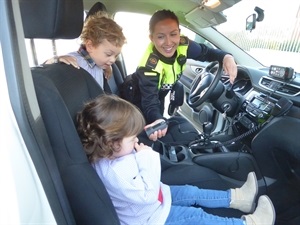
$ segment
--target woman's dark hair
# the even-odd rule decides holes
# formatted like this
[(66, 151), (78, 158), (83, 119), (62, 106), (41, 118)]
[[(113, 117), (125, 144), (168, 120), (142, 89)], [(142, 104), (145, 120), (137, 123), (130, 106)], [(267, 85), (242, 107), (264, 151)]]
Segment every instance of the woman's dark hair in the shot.
[(179, 27), (179, 22), (178, 18), (175, 13), (169, 10), (164, 9), (162, 10), (156, 11), (152, 16), (149, 22), (149, 30), (150, 34), (153, 34), (155, 25), (159, 22), (166, 19), (170, 19), (175, 20)]
[(137, 135), (144, 129), (145, 123), (143, 116), (137, 107), (115, 95), (104, 94), (85, 104), (84, 108), (77, 116), (77, 130), (86, 153), (90, 162), (93, 162), (100, 158), (111, 157), (114, 151), (119, 151), (116, 148), (125, 137)]

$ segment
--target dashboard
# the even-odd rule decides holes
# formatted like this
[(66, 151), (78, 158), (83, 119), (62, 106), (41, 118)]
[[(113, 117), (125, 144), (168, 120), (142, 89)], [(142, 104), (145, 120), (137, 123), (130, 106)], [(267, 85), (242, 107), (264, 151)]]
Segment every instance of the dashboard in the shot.
[[(291, 107), (293, 104), (296, 108), (300, 106), (300, 74), (295, 72), (292, 68), (287, 68), (276, 66), (271, 66), (270, 68), (256, 69), (239, 66), (237, 78), (232, 86), (234, 91), (244, 98), (241, 107), (241, 112), (237, 115), (239, 119), (239, 123), (247, 130), (251, 129), (265, 122), (272, 115), (276, 112), (277, 114), (284, 107)], [(283, 106), (278, 104), (279, 99), (286, 104)], [(274, 70), (277, 73), (274, 75)]]
[(251, 95), (251, 90), (253, 91), (260, 92), (264, 94), (273, 98), (278, 99), (284, 97), (292, 101), (296, 106), (300, 106), (300, 74), (294, 71), (293, 74), (290, 78), (286, 79), (270, 75), (270, 68), (264, 68), (260, 69), (250, 68), (239, 66), (238, 69), (238, 75), (236, 80), (233, 85), (233, 90), (243, 95)]
[[(214, 100), (208, 101), (198, 108), (193, 108), (185, 101), (184, 105), (180, 108), (180, 113), (185, 116), (194, 123), (197, 128), (201, 131), (203, 122), (209, 119), (215, 126), (215, 131), (220, 132), (224, 129), (224, 125), (227, 116), (229, 120), (237, 118), (241, 119), (243, 124), (241, 125), (246, 131), (266, 121), (279, 100), (283, 99), (288, 103), (292, 103), (294, 109), (299, 109), (300, 113), (300, 74), (292, 70), (281, 67), (277, 67), (276, 69), (285, 73), (277, 74), (274, 76), (270, 75), (270, 68), (266, 67), (261, 68), (238, 65), (238, 72), (237, 77), (232, 85), (230, 84), (228, 74), (222, 74), (220, 82), (224, 85), (226, 91), (230, 86), (240, 100), (236, 103), (227, 98), (225, 93)], [(197, 76), (204, 72), (208, 63), (192, 60), (187, 60), (187, 66), (184, 73), (181, 77), (181, 81), (185, 88), (186, 98), (188, 98), (193, 80), (195, 80)], [(233, 105), (232, 110), (224, 112), (224, 106), (229, 103)], [(218, 67), (216, 66), (209, 71), (215, 75)], [(289, 76), (284, 76), (287, 71)]]

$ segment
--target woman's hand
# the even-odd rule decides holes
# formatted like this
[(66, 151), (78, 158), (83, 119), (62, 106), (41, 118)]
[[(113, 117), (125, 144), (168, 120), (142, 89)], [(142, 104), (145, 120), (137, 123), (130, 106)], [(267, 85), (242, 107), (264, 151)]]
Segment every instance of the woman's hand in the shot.
[[(164, 128), (166, 129), (156, 131), (149, 136), (149, 139), (153, 141), (156, 141), (157, 139), (162, 137), (166, 135), (168, 127)], [(149, 127), (153, 126), (163, 121), (166, 121), (163, 119), (159, 119), (150, 124), (146, 125), (144, 129), (148, 128)]]
[(223, 68), (226, 74), (228, 74), (230, 78), (230, 83), (233, 83), (237, 75), (237, 66), (234, 59), (232, 55), (227, 54), (227, 55), (224, 56), (223, 63)]
[(77, 62), (77, 59), (75, 57), (67, 55), (63, 55), (65, 56), (54, 57), (46, 61), (45, 64), (51, 64), (55, 63), (62, 62), (68, 65), (72, 65), (74, 67), (78, 69), (80, 68)]

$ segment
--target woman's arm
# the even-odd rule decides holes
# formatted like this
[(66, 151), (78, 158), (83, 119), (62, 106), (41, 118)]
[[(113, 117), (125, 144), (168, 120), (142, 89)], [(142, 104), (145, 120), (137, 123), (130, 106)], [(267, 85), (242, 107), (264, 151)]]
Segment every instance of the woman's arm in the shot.
[(137, 73), (138, 83), (140, 91), (141, 97), (141, 103), (143, 114), (145, 118), (147, 123), (151, 123), (157, 120), (157, 119), (161, 119), (164, 117), (163, 116), (160, 111), (159, 90), (158, 91), (159, 74), (153, 71), (149, 70), (145, 68), (140, 68), (135, 72)]
[(230, 79), (230, 82), (233, 83), (237, 75), (237, 66), (235, 62), (234, 57), (230, 54), (221, 50), (217, 49), (210, 48), (207, 46), (203, 44), (199, 44), (194, 41), (190, 40), (188, 49), (187, 54), (187, 58), (190, 58), (195, 60), (204, 61), (210, 61), (208, 62), (217, 61), (223, 63), (223, 68), (225, 73), (229, 75)]

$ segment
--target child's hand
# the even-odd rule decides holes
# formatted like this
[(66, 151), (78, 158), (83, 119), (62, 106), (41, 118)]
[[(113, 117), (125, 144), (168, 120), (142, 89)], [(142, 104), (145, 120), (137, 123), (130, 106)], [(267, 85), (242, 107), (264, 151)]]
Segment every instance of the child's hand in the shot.
[(68, 65), (72, 65), (74, 67), (78, 69), (80, 68), (77, 62), (77, 59), (75, 57), (66, 55), (65, 56), (61, 56), (58, 58), (60, 63), (61, 62), (62, 62)]
[(137, 144), (139, 143), (135, 143), (135, 148), (137, 153), (138, 152), (142, 150), (152, 150), (152, 148), (148, 146), (143, 144), (144, 143)]
[(45, 64), (50, 64), (62, 62), (68, 65), (72, 65), (74, 67), (78, 69), (80, 69), (79, 64), (78, 66), (77, 59), (75, 57), (67, 55), (62, 55), (64, 56), (55, 57), (50, 59), (45, 62)]

